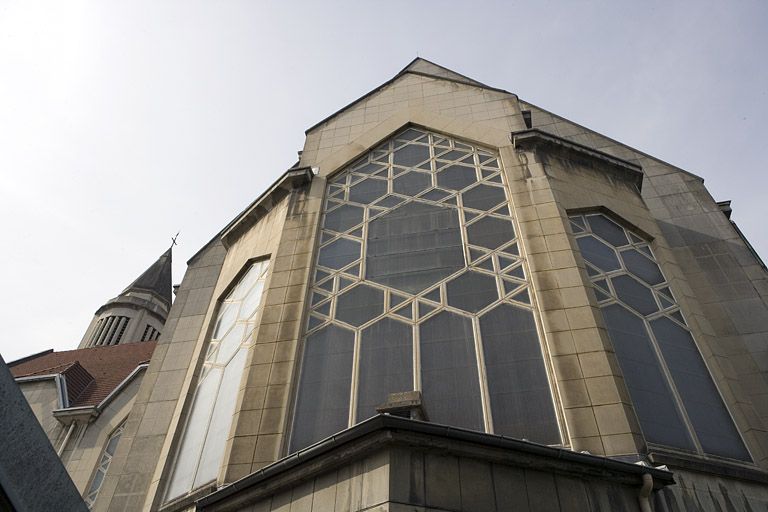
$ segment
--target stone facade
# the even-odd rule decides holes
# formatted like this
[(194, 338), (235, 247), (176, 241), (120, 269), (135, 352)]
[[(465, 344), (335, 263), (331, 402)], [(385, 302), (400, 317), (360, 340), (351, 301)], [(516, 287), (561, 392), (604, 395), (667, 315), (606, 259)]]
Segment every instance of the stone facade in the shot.
[[(529, 104), (510, 93), (487, 86), (419, 59), (389, 82), (308, 130), (300, 161), (189, 261), (189, 265), (129, 417), (94, 510), (187, 510), (247, 510), (640, 510), (644, 491), (654, 510), (757, 510), (768, 506), (766, 364), (768, 274), (703, 186), (701, 179)], [(392, 441), (390, 425), (368, 434), (382, 443), (359, 451), (360, 439), (343, 443), (335, 437), (321, 458), (315, 451), (288, 453), (307, 324), (310, 294), (329, 179), (409, 125), (492, 150), (497, 153), (530, 288), (530, 297), (563, 444), (532, 456), (518, 454), (522, 446), (486, 432), (455, 440), (453, 430), (421, 432)], [(752, 459), (748, 462), (709, 456), (701, 450), (686, 452), (648, 443), (568, 216), (585, 212), (601, 212), (647, 239), (687, 321), (687, 326)], [(258, 325), (253, 333), (217, 480), (179, 496), (167, 496), (167, 487), (189, 418), (221, 301), (236, 284), (248, 263), (269, 260)], [(655, 487), (643, 490), (644, 474), (652, 476)], [(649, 467), (666, 463), (673, 475)], [(408, 422), (396, 425), (405, 430), (419, 428)]]

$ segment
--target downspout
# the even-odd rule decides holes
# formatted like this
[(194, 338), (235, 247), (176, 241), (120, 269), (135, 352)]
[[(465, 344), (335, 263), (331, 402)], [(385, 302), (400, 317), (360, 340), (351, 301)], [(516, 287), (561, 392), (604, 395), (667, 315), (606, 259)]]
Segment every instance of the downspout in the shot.
[(64, 451), (68, 443), (72, 433), (73, 432), (77, 422), (72, 420), (68, 429), (64, 439), (61, 444), (58, 450), (57, 449), (57, 454), (60, 458)]
[(653, 512), (650, 504), (649, 497), (653, 489), (653, 479), (650, 473), (644, 473), (642, 476), (642, 485), (638, 493), (638, 500), (641, 512)]

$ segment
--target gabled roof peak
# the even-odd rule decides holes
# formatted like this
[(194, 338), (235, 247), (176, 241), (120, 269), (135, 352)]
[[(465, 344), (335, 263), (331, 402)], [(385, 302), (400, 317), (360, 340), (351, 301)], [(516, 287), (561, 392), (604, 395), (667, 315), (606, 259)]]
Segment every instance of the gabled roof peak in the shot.
[(122, 296), (132, 291), (149, 293), (153, 294), (170, 306), (172, 299), (172, 245), (148, 268), (121, 293)]
[(398, 75), (403, 73), (410, 72), (442, 78), (477, 86), (484, 87), (489, 87), (484, 84), (423, 58), (417, 57), (406, 66)]

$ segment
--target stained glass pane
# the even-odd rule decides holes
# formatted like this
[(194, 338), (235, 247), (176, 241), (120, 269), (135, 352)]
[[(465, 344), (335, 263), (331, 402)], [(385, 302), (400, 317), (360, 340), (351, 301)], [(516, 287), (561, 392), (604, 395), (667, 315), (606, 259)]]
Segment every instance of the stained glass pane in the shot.
[(701, 445), (705, 452), (716, 455), (749, 461), (751, 459), (723, 402), (700, 353), (692, 337), (688, 331), (667, 318), (662, 317), (650, 322), (655, 335), (691, 422)]
[(603, 215), (588, 215), (587, 219), (593, 232), (604, 240), (617, 247), (620, 247), (628, 244), (628, 240), (623, 228)]
[(534, 320), (531, 312), (508, 305), (502, 304), (481, 316), (480, 325), (486, 364), (486, 369), (495, 433), (518, 438), (524, 438), (545, 444), (559, 444), (561, 440), (550, 389)]
[(474, 336), (470, 319), (444, 311), (425, 321), (420, 327), (421, 360), (422, 366), (422, 393), (428, 416), (432, 422), (478, 430), (483, 430), (483, 420), (474, 344)]
[(623, 373), (624, 378), (646, 439), (650, 442), (691, 450), (695, 449), (672, 394), (650, 341), (643, 321), (620, 305), (613, 304), (602, 308), (607, 327)]
[(384, 403), (389, 393), (413, 390), (413, 347), (411, 326), (385, 317), (362, 331), (360, 349), (360, 373), (358, 390), (357, 417), (358, 422), (376, 414), (376, 407)]
[(291, 439), (291, 451), (296, 451), (348, 427), (348, 423), (353, 349), (354, 351), (354, 332), (334, 325), (328, 325), (307, 337), (303, 356), (296, 408), (293, 433)]
[(590, 237), (577, 238), (577, 243), (584, 259), (594, 265), (598, 268), (606, 272), (616, 270), (620, 268), (619, 262), (613, 249), (597, 239)]
[(396, 209), (369, 223), (368, 236), (366, 278), (371, 280), (406, 292), (417, 293), (465, 266), (458, 215), (455, 209), (418, 203), (409, 203)]

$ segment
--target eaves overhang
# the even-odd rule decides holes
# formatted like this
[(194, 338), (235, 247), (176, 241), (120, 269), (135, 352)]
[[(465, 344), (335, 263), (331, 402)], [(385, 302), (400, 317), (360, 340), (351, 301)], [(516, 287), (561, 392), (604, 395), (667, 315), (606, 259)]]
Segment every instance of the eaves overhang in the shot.
[(224, 246), (228, 247), (276, 205), (293, 189), (306, 185), (312, 181), (314, 173), (311, 167), (293, 167), (284, 172), (269, 188), (240, 213), (215, 236), (186, 261), (189, 266), (196, 258), (200, 254), (215, 241), (221, 240)]
[(614, 175), (635, 185), (639, 193), (642, 189), (643, 177), (642, 167), (636, 164), (603, 152), (538, 129), (529, 129), (521, 131), (517, 131), (510, 134), (510, 139), (514, 147), (521, 150), (535, 150), (541, 148), (589, 161), (604, 169), (611, 171)]
[(665, 470), (516, 439), (389, 415), (381, 414), (292, 454), (197, 501), (197, 511), (240, 510), (246, 505), (333, 468), (357, 460), (376, 450), (389, 445), (400, 445), (415, 449), (432, 449), (489, 460), (503, 464), (516, 465), (589, 478), (606, 479), (612, 482), (640, 486), (643, 474), (650, 474), (657, 489), (676, 483), (672, 473)]

